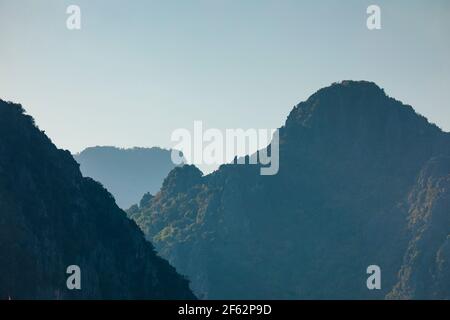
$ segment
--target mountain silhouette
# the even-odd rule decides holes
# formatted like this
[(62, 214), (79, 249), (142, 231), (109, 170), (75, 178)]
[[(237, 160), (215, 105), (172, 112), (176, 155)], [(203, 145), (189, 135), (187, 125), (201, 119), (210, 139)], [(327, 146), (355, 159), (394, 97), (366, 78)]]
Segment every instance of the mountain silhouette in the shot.
[(151, 148), (138, 148), (124, 149), (113, 147), (102, 147), (98, 146), (88, 148), (79, 153), (74, 155), (75, 160), (79, 163), (82, 174), (102, 183), (108, 191), (112, 193), (118, 205), (122, 208), (127, 209), (132, 205), (138, 203), (143, 194), (147, 192), (154, 194), (159, 190), (165, 177), (175, 166), (171, 160), (171, 151), (155, 147)]
[[(165, 180), (161, 191), (128, 213), (139, 225), (160, 254), (191, 280), (191, 287), (198, 297), (212, 299), (411, 299), (450, 299), (450, 136), (418, 114), (412, 108), (388, 96), (374, 83), (363, 81), (343, 81), (317, 91), (310, 98), (294, 107), (280, 131), (280, 167), (277, 176), (260, 176), (259, 165), (226, 164), (206, 177), (193, 165), (174, 168)], [(367, 267), (378, 265), (381, 271), (381, 290), (369, 290), (367, 286)]]
[[(156, 255), (152, 245), (146, 241), (142, 232), (115, 203), (111, 194), (98, 183), (90, 178), (83, 178), (78, 165), (68, 151), (58, 150), (44, 133), (35, 126), (32, 117), (25, 115), (22, 106), (0, 100), (0, 299), (195, 299), (189, 288), (188, 281), (181, 277), (169, 263)], [(77, 265), (81, 269), (80, 290), (69, 290), (66, 282), (70, 274), (66, 273), (68, 266)]]

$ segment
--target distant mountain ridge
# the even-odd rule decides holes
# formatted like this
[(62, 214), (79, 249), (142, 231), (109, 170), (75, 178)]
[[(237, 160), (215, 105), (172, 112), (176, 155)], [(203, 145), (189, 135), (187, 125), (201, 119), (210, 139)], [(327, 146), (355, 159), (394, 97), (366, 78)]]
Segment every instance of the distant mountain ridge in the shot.
[[(161, 191), (142, 205), (128, 212), (163, 256), (192, 281), (191, 288), (201, 298), (224, 299), (433, 299), (450, 299), (450, 222), (450, 136), (415, 112), (413, 108), (387, 96), (376, 84), (364, 81), (344, 81), (319, 90), (304, 102), (293, 108), (280, 132), (280, 170), (276, 176), (261, 176), (257, 165), (222, 165), (218, 171), (206, 176), (193, 166), (176, 167), (164, 181)], [(374, 264), (380, 266), (382, 273), (382, 290), (368, 290), (366, 268)]]
[[(187, 280), (180, 276), (169, 263), (156, 255), (153, 248), (133, 221), (126, 218), (126, 214), (117, 207), (111, 194), (91, 178), (82, 178), (78, 165), (68, 151), (58, 150), (46, 135), (35, 126), (33, 118), (25, 114), (22, 106), (0, 100), (0, 299), (194, 299)], [(78, 265), (81, 270), (81, 290), (69, 290), (66, 284), (67, 277), (66, 270), (69, 265)]]
[(80, 164), (80, 168), (84, 176), (90, 177), (100, 182), (113, 194), (118, 205), (122, 208), (127, 209), (133, 204), (137, 204), (144, 193), (149, 192), (153, 194), (159, 190), (165, 177), (175, 166), (171, 160), (171, 150), (167, 150), (156, 147), (150, 148), (134, 148), (126, 149), (107, 146), (89, 147), (79, 153), (74, 155), (75, 160)]

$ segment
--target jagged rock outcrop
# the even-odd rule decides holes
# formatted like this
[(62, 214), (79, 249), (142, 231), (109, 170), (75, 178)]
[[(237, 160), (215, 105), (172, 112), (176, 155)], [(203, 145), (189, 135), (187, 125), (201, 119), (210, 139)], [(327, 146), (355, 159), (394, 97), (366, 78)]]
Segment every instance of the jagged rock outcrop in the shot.
[(429, 160), (420, 173), (416, 183), (408, 198), (409, 209), (408, 224), (409, 238), (410, 238), (399, 275), (399, 281), (388, 297), (394, 299), (450, 299), (450, 187), (450, 157), (438, 157)]

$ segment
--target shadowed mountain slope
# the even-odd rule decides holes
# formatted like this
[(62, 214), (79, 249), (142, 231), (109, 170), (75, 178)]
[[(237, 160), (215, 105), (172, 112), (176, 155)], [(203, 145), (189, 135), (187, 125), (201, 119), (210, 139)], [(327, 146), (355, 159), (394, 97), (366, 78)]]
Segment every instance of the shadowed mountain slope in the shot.
[[(181, 277), (169, 263), (156, 255), (153, 248), (133, 221), (127, 219), (125, 213), (117, 207), (112, 196), (100, 184), (89, 178), (83, 178), (78, 165), (68, 151), (58, 150), (45, 135), (35, 126), (32, 117), (25, 115), (21, 106), (0, 100), (0, 299), (190, 299), (194, 297), (188, 286), (188, 281)], [(71, 265), (78, 265), (81, 269), (81, 290), (68, 290), (66, 284), (66, 268)]]
[[(192, 166), (177, 167), (168, 175), (160, 192), (144, 205), (129, 212), (164, 257), (191, 279), (194, 292), (202, 298), (334, 299), (431, 298), (450, 298), (450, 282), (443, 282), (449, 275), (448, 237), (450, 233), (448, 175), (450, 136), (414, 112), (413, 108), (389, 97), (374, 83), (362, 81), (344, 81), (318, 91), (307, 100), (294, 107), (280, 131), (280, 170), (276, 176), (260, 176), (258, 165), (225, 165), (212, 174), (203, 177), (198, 169)], [(382, 290), (368, 290), (366, 269), (370, 265), (379, 265), (382, 272)], [(438, 165), (431, 159), (440, 159)]]

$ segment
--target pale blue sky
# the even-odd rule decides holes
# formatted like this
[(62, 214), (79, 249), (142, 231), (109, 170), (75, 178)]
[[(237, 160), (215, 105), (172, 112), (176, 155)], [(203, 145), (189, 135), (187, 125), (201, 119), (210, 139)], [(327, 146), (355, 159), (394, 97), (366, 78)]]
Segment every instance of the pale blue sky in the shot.
[[(93, 145), (138, 146), (171, 146), (170, 135), (175, 128), (192, 128), (194, 120), (203, 120), (206, 127), (229, 128), (276, 128), (282, 125), (292, 107), (322, 87), (344, 79), (371, 80), (383, 87), (388, 94), (409, 104), (445, 130), (450, 132), (450, 1), (442, 0), (415, 1), (411, 0), (371, 1), (359, 0), (298, 1), (202, 0), (155, 1), (47, 0), (0, 0), (0, 98), (21, 103), (58, 146), (76, 152)], [(66, 7), (71, 4), (80, 5), (82, 12), (82, 28), (79, 32), (66, 30)], [(382, 9), (382, 30), (370, 31), (366, 28), (366, 7), (374, 2)]]

